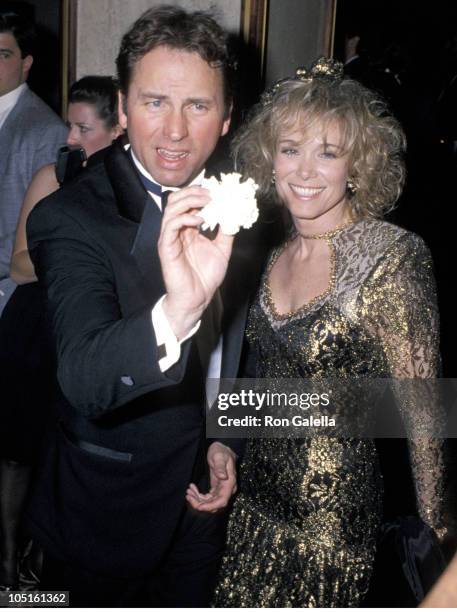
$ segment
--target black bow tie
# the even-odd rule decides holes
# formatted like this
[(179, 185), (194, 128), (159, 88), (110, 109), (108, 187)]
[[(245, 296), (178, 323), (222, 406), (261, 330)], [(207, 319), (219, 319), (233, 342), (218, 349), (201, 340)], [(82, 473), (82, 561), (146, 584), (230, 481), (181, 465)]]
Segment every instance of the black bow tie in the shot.
[(162, 196), (162, 187), (158, 184), (149, 179), (140, 172), (139, 176), (146, 190), (160, 197)]
[[(144, 188), (160, 198), (164, 199), (166, 205), (166, 197), (164, 197), (165, 191), (162, 195), (162, 187), (157, 183), (155, 183), (141, 172), (140, 172), (139, 168), (136, 168), (137, 171)], [(129, 152), (131, 160), (135, 163), (133, 157), (132, 149), (130, 147)], [(169, 192), (166, 192), (168, 196)]]
[(149, 179), (141, 173), (139, 173), (140, 180), (141, 180), (146, 190), (160, 197), (161, 198), (162, 212), (164, 212), (169, 194), (172, 193), (170, 190), (166, 190), (162, 191), (162, 187), (158, 184)]

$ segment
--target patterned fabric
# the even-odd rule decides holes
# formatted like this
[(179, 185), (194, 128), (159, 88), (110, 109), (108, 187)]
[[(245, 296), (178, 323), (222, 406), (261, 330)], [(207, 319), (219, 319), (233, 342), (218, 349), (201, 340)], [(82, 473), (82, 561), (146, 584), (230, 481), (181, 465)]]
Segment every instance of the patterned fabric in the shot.
[[(229, 524), (227, 549), (214, 602), (219, 607), (346, 607), (359, 605), (368, 588), (382, 513), (382, 483), (374, 441), (367, 439), (344, 439), (316, 437), (301, 439), (249, 439), (240, 473), (240, 489)], [(279, 314), (274, 306), (269, 286), (269, 272), (285, 246), (272, 253), (257, 296), (251, 308), (246, 333), (251, 350), (256, 352), (257, 376), (267, 378), (400, 378), (435, 377), (439, 374), (438, 319), (431, 259), (427, 248), (419, 237), (386, 222), (365, 220), (314, 238), (328, 241), (331, 253), (331, 281), (326, 291), (294, 312)], [(397, 388), (397, 402), (408, 432), (415, 440), (410, 446), (419, 512), (422, 518), (442, 535), (444, 528), (442, 512), (444, 459), (442, 441), (419, 436), (427, 432), (427, 425), (440, 418), (436, 403), (408, 397)]]

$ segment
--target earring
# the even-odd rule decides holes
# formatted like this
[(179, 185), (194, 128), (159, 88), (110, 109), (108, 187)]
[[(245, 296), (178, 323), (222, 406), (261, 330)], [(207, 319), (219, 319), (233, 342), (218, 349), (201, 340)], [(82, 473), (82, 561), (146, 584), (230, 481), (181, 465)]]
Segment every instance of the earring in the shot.
[(274, 168), (272, 171), (272, 175), (270, 181), (271, 185), (274, 186), (276, 181), (276, 174)]
[(355, 195), (355, 194), (357, 191), (358, 187), (354, 180), (350, 178), (347, 181), (347, 190), (351, 196)]

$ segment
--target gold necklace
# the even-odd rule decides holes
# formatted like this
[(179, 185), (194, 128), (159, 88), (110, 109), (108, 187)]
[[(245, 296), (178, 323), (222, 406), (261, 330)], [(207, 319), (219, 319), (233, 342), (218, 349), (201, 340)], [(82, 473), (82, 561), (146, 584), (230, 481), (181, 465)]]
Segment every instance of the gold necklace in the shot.
[(340, 231), (356, 223), (356, 221), (350, 220), (339, 225), (334, 228), (323, 233), (317, 234), (313, 234), (309, 235), (300, 233), (295, 228), (296, 235), (306, 239), (326, 239), (331, 237)]

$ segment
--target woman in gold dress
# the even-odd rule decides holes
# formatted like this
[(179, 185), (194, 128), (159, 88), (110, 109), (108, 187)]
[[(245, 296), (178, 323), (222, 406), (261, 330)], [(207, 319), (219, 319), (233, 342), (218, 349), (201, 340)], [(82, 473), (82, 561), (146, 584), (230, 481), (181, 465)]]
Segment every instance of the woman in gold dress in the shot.
[[(431, 257), (422, 239), (381, 219), (399, 197), (405, 176), (402, 155), (405, 145), (403, 132), (380, 99), (357, 82), (342, 78), (341, 64), (320, 59), (309, 72), (299, 68), (295, 77), (278, 82), (263, 98), (235, 142), (235, 156), (245, 174), (255, 179), (265, 194), (275, 197), (287, 208), (292, 224), (286, 242), (271, 254), (257, 295), (250, 309), (246, 333), (250, 354), (255, 356), (256, 378), (350, 379), (359, 377), (406, 379), (439, 376), (438, 321)], [(229, 523), (227, 547), (214, 600), (216, 607), (358, 607), (368, 589), (382, 514), (382, 483), (374, 440), (317, 436), (300, 439), (249, 439), (240, 472), (240, 488)], [(419, 515), (442, 538), (446, 532), (443, 515), (443, 442), (425, 435), (408, 441)], [(397, 402), (408, 432), (427, 432), (427, 424), (435, 419), (433, 404), (417, 405), (398, 393)]]

